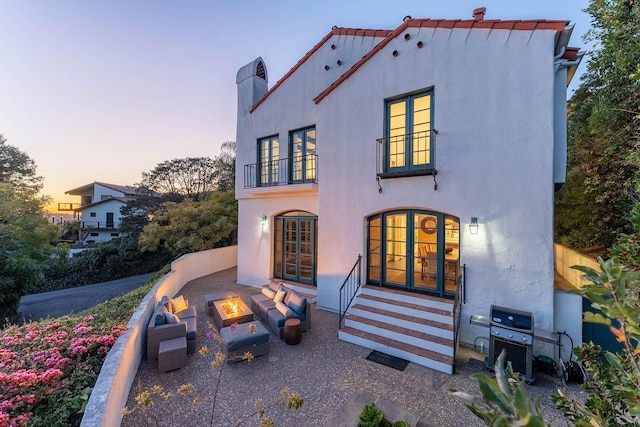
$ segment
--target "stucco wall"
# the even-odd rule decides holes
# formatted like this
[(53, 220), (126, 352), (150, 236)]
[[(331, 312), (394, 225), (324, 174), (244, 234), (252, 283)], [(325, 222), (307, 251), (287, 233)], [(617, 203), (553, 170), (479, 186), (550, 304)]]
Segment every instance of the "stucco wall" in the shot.
[(93, 194), (93, 201), (94, 203), (102, 200), (102, 196), (120, 197), (124, 196), (124, 193), (95, 183)]
[(82, 427), (119, 427), (123, 418), (122, 410), (126, 404), (131, 386), (146, 348), (146, 327), (158, 301), (165, 295), (171, 298), (177, 294), (186, 283), (196, 278), (234, 267), (237, 263), (237, 245), (185, 255), (171, 263), (171, 271), (161, 278), (144, 298), (127, 325), (127, 332), (119, 337), (106, 358), (89, 400), (81, 423)]
[[(553, 250), (554, 108), (560, 97), (554, 95), (555, 78), (553, 62), (554, 31), (455, 30), (422, 28), (408, 30), (410, 43), (401, 36), (390, 43), (316, 106), (312, 99), (320, 93), (314, 78), (321, 64), (331, 62), (325, 50), (319, 50), (308, 68), (302, 67), (249, 116), (238, 117), (238, 165), (256, 163), (256, 139), (279, 133), (281, 147), (286, 146), (289, 131), (303, 126), (316, 125), (319, 181), (316, 202), (311, 196), (307, 206), (318, 205), (318, 307), (333, 310), (338, 308), (338, 289), (359, 253), (366, 254), (365, 229), (367, 216), (389, 209), (415, 208), (443, 212), (461, 218), (460, 262), (466, 264), (467, 303), (462, 309), (463, 319), (473, 314), (488, 314), (491, 303), (533, 312), (537, 328), (552, 330), (554, 325)], [(376, 179), (376, 139), (384, 135), (384, 99), (428, 88), (434, 89), (434, 128), (438, 130), (436, 159), (438, 188), (436, 192), (432, 176), (382, 180), (379, 194)], [(239, 280), (260, 285), (271, 276), (270, 254), (273, 240), (269, 230), (256, 231), (260, 215), (299, 207), (289, 199), (256, 198), (237, 183), (237, 194), (240, 201), (240, 227), (239, 240)], [(488, 335), (488, 331), (475, 331), (463, 321), (460, 338), (469, 344), (479, 332)], [(468, 225), (471, 217), (477, 217), (480, 224), (478, 235), (470, 235)], [(425, 44), (419, 50), (417, 40)]]
[[(272, 275), (273, 263), (273, 250), (272, 229), (274, 216), (283, 213), (283, 206), (287, 207), (284, 211), (293, 210), (305, 211), (317, 215), (318, 210), (317, 197), (313, 195), (284, 196), (280, 194), (278, 198), (256, 199), (243, 200), (239, 205), (239, 224), (243, 224), (238, 229), (238, 240), (242, 243), (242, 250), (238, 255), (238, 272), (237, 283), (258, 287), (263, 286)], [(260, 218), (264, 215), (268, 218), (264, 225)]]

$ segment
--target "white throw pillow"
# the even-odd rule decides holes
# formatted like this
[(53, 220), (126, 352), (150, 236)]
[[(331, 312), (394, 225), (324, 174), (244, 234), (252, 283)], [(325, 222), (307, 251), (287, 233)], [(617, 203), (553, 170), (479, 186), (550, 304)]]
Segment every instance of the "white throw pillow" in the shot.
[(276, 309), (283, 315), (287, 318), (289, 318), (293, 316), (293, 311), (283, 303), (281, 302), (277, 302), (276, 305)]
[(173, 307), (173, 313), (178, 313), (188, 308), (188, 304), (187, 303), (182, 295), (179, 296), (170, 300)]
[(284, 299), (286, 295), (286, 290), (285, 290), (281, 288), (276, 294), (274, 298), (274, 302), (278, 303), (279, 302), (283, 302)]
[(262, 290), (262, 294), (266, 296), (270, 299), (273, 300), (276, 294), (277, 293), (273, 290), (267, 287), (263, 287)]

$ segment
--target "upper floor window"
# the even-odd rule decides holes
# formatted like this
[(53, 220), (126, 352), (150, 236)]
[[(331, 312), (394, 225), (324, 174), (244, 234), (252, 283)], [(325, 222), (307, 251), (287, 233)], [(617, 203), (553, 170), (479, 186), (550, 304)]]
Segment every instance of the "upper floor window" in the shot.
[(391, 99), (385, 101), (385, 138), (379, 141), (382, 145), (383, 155), (381, 159), (384, 163), (381, 171), (383, 175), (402, 175), (427, 173), (434, 169), (434, 153), (432, 141), (433, 91), (425, 91)]
[(279, 139), (277, 135), (269, 137), (263, 138), (258, 141), (258, 152), (259, 174), (259, 181), (258, 185), (263, 186), (278, 185), (279, 181)]
[(309, 182), (315, 182), (316, 178), (316, 131), (315, 126), (310, 127), (290, 132), (290, 165), (291, 181), (294, 183)]

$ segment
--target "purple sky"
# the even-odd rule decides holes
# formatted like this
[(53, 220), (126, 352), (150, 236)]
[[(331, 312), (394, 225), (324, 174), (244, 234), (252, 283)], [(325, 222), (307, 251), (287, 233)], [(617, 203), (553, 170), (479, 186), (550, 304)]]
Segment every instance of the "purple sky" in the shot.
[[(129, 185), (139, 182), (143, 171), (149, 171), (162, 161), (189, 156), (217, 156), (222, 142), (235, 139), (236, 97), (235, 75), (239, 68), (259, 56), (266, 60), (270, 87), (335, 26), (392, 30), (402, 23), (403, 17), (469, 19), (475, 7), (487, 6), (486, 19), (567, 19), (576, 24), (570, 45), (584, 48), (582, 37), (589, 25), (589, 17), (581, 11), (588, 5), (587, 0), (491, 1), (366, 0), (284, 1), (254, 1), (94, 0), (1, 0), (0, 7), (0, 133), (35, 160), (39, 174), (45, 177), (44, 194), (51, 196), (55, 202), (78, 202), (77, 197), (64, 195), (64, 191), (95, 181)], [(575, 88), (580, 81), (576, 76), (570, 88)], [(584, 72), (586, 57), (578, 72)]]

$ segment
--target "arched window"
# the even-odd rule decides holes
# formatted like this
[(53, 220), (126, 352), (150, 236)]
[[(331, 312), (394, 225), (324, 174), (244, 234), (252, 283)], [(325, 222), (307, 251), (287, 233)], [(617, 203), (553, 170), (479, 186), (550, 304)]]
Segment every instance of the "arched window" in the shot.
[(393, 210), (374, 215), (367, 219), (367, 283), (444, 296), (454, 296), (457, 289), (459, 278), (459, 219), (442, 213), (419, 210)]

